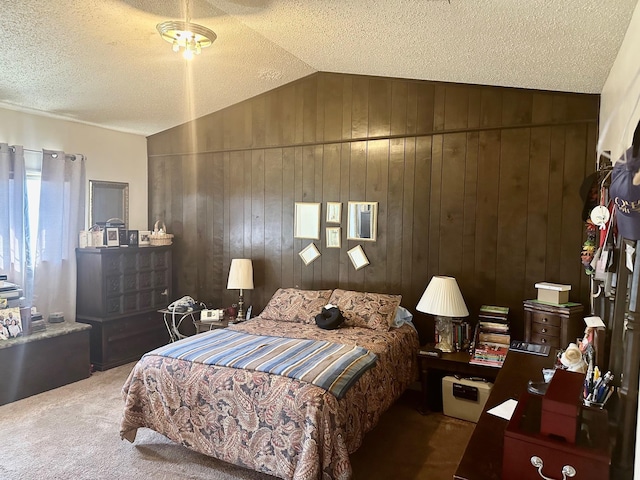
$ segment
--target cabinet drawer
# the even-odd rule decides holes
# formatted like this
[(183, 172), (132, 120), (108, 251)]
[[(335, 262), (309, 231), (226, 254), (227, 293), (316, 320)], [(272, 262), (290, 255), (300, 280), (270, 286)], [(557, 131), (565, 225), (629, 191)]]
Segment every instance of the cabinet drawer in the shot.
[(169, 282), (169, 271), (161, 269), (162, 270), (157, 270), (153, 272), (152, 281), (153, 287), (159, 288), (168, 286)]
[(138, 269), (141, 270), (149, 270), (152, 266), (152, 256), (151, 252), (139, 252), (138, 255), (137, 259)]
[(153, 260), (152, 262), (153, 268), (157, 269), (168, 268), (170, 263), (169, 256), (169, 252), (167, 251), (165, 252), (154, 252), (153, 256)]
[(537, 334), (545, 336), (560, 337), (560, 327), (558, 327), (543, 323), (538, 323), (534, 322), (531, 326), (532, 328), (532, 332), (534, 335)]
[(550, 347), (560, 348), (560, 338), (557, 336), (553, 336), (538, 334), (533, 333), (531, 337), (531, 342), (533, 343), (552, 346)]
[(538, 323), (540, 324), (547, 325), (555, 327), (561, 327), (561, 319), (560, 315), (556, 315), (543, 312), (532, 312), (531, 315), (532, 324)]
[(123, 277), (119, 275), (117, 276), (107, 276), (105, 283), (106, 295), (108, 296), (119, 295), (122, 291), (122, 283)]
[(104, 260), (103, 272), (106, 274), (116, 274), (120, 273), (120, 255), (105, 255), (103, 260)]

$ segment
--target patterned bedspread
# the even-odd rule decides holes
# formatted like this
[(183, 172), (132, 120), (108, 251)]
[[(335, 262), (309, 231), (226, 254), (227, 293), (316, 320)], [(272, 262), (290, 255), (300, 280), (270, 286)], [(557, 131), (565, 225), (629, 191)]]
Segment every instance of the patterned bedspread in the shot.
[(268, 320), (259, 317), (230, 328), (254, 334), (327, 341), (364, 347), (378, 356), (377, 364), (359, 378), (340, 400), (320, 387), (306, 382), (268, 373), (216, 366), (148, 354), (136, 364), (122, 389), (125, 405), (120, 432), (122, 437), (133, 443), (138, 427), (150, 428), (187, 447), (207, 455), (285, 479), (347, 479), (351, 477), (350, 455), (361, 445), (364, 435), (376, 425), (381, 415), (417, 377), (416, 351), (418, 344), (417, 332), (407, 325), (384, 332), (358, 327), (351, 327), (328, 331), (306, 324)]

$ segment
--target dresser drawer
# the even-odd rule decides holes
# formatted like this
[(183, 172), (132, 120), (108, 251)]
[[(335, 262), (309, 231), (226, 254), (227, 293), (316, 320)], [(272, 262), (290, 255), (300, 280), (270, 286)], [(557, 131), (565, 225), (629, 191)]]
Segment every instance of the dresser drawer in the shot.
[(531, 336), (531, 342), (537, 344), (548, 345), (554, 348), (560, 348), (560, 336), (554, 336), (538, 334), (533, 333)]
[(532, 324), (536, 324), (546, 325), (554, 327), (560, 327), (562, 322), (561, 316), (556, 314), (552, 314), (545, 312), (531, 312), (531, 318)]
[(554, 337), (560, 337), (560, 331), (561, 331), (560, 327), (553, 326), (549, 324), (533, 322), (532, 325), (532, 334), (537, 335), (549, 336)]

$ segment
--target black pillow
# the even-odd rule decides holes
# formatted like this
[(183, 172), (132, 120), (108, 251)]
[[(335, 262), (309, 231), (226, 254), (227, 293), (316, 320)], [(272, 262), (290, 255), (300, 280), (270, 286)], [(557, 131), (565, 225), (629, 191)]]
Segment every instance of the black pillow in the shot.
[(337, 307), (332, 307), (328, 308), (323, 307), (322, 312), (315, 317), (316, 323), (318, 327), (329, 330), (338, 328), (343, 322), (344, 318), (341, 312)]

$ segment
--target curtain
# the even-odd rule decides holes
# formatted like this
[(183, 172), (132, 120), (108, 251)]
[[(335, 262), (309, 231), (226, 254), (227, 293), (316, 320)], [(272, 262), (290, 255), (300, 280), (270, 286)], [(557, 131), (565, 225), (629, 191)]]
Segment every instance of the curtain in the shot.
[(23, 290), (23, 294), (30, 302), (33, 282), (33, 272), (30, 259), (29, 244), (28, 208), (26, 186), (26, 172), (23, 146), (10, 146), (5, 143), (0, 143), (0, 273), (7, 275), (8, 280), (19, 285)]
[(35, 259), (34, 294), (34, 304), (46, 319), (51, 312), (63, 312), (66, 321), (75, 321), (76, 289), (76, 259), (75, 252), (79, 231), (83, 229), (85, 213), (85, 160), (83, 155), (69, 156), (62, 152), (43, 150), (43, 154), (38, 233)]

